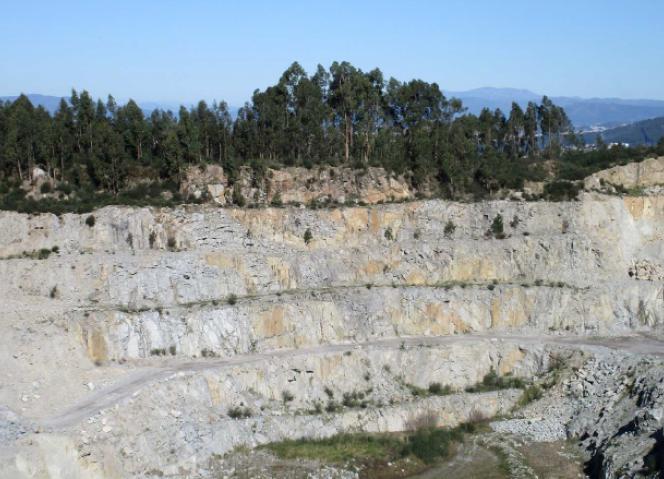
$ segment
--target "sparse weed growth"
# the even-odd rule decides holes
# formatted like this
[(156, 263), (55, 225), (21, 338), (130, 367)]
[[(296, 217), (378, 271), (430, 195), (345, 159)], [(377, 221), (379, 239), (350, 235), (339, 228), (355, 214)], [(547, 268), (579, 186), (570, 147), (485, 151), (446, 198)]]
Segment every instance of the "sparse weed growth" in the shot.
[(504, 389), (521, 389), (525, 388), (526, 384), (524, 380), (520, 378), (509, 376), (511, 375), (499, 376), (492, 367), (491, 370), (486, 374), (481, 382), (475, 385), (466, 387), (466, 392), (471, 393), (475, 393), (492, 391)]

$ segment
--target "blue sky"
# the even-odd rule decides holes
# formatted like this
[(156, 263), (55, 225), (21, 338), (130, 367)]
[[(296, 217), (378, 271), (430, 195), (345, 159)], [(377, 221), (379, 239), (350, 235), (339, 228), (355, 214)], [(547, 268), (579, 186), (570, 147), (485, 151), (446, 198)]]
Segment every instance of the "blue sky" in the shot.
[(347, 60), (365, 70), (380, 66), (385, 75), (403, 79), (419, 78), (439, 83), (444, 90), (463, 90), (485, 86), (525, 88), (552, 95), (605, 96), (664, 99), (664, 0), (560, 0), (546, 3), (521, 0), (412, 1), (257, 1), (149, 0), (23, 1), (0, 0), (1, 23), (0, 32), (0, 96), (20, 93), (67, 94), (72, 87), (89, 90), (95, 96), (115, 95), (119, 99), (189, 102), (199, 99), (224, 99), (234, 106), (248, 100), (253, 90), (273, 83), (291, 62), (297, 60), (310, 72), (319, 62), (328, 67), (333, 60)]

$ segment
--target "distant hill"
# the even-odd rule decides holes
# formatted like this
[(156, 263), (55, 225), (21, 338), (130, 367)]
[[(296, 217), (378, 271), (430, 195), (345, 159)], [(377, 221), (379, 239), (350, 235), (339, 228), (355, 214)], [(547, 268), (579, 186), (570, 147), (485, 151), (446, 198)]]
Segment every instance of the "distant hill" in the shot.
[(606, 130), (600, 133), (590, 133), (584, 134), (584, 139), (587, 144), (595, 143), (599, 134), (606, 143), (627, 143), (631, 145), (655, 145), (664, 135), (664, 117), (658, 117)]
[[(611, 127), (657, 117), (664, 116), (664, 101), (658, 100), (629, 100), (614, 98), (593, 98), (587, 99), (576, 97), (551, 97), (557, 105), (564, 107), (573, 124), (578, 128), (594, 126), (604, 126)], [(508, 88), (493, 88), (489, 87), (465, 91), (445, 91), (446, 96), (460, 98), (471, 113), (478, 114), (484, 106), (493, 109), (500, 108), (505, 114), (509, 113), (513, 100), (525, 107), (529, 101), (539, 102), (543, 96), (528, 90)]]
[[(616, 98), (593, 98), (587, 99), (576, 97), (552, 97), (553, 102), (564, 107), (574, 126), (582, 129), (594, 126), (614, 127), (652, 118), (664, 117), (664, 101), (656, 100), (628, 100)], [(456, 97), (461, 99), (469, 112), (477, 114), (485, 107), (492, 109), (500, 108), (507, 116), (514, 100), (524, 108), (529, 101), (540, 102), (542, 95), (524, 89), (487, 87), (464, 91), (443, 91), (447, 97)], [(28, 94), (29, 98), (34, 105), (41, 105), (52, 113), (57, 109), (61, 97), (36, 94)], [(140, 101), (139, 105), (148, 116), (155, 109), (170, 110), (177, 114), (180, 104), (173, 102), (162, 102)], [(236, 116), (238, 108), (234, 107), (229, 107), (232, 117)], [(2, 101), (15, 100), (16, 96), (0, 97)]]
[[(57, 109), (59, 105), (60, 101), (62, 97), (37, 94), (28, 94), (26, 95), (34, 106), (42, 106), (51, 113), (54, 113)], [(1, 96), (0, 101), (4, 102), (8, 101), (12, 102), (18, 98), (18, 96)]]

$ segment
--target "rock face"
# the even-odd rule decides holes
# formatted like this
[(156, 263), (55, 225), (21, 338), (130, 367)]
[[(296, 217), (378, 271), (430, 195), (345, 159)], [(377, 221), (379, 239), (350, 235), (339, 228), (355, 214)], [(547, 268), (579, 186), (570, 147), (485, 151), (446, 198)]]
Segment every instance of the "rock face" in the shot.
[(598, 172), (586, 178), (584, 182), (586, 190), (603, 190), (610, 187), (619, 185), (626, 189), (630, 189), (655, 187), (664, 185), (664, 157), (650, 158), (638, 163), (632, 163), (622, 166), (618, 166)]
[[(548, 370), (551, 343), (566, 337), (612, 336), (659, 331), (664, 322), (662, 266), (664, 255), (664, 197), (611, 197), (585, 193), (580, 202), (562, 203), (500, 201), (470, 204), (434, 201), (329, 209), (285, 208), (223, 209), (212, 205), (162, 209), (108, 207), (94, 212), (94, 223), (86, 215), (32, 216), (0, 211), (0, 364), (0, 400), (8, 432), (0, 435), (7, 452), (0, 453), (0, 477), (34, 477), (41, 470), (59, 470), (62, 477), (211, 477), (209, 461), (241, 444), (252, 446), (286, 438), (327, 436), (340, 432), (402, 430), (427, 411), (435, 411), (439, 425), (454, 425), (476, 414), (506, 414), (519, 400), (520, 392), (463, 393), (490, 371), (528, 378)], [(322, 195), (344, 202), (363, 181), (373, 182), (371, 168), (365, 178), (353, 180), (350, 172), (315, 172), (286, 171), (270, 175), (261, 201), (270, 202), (278, 190), (283, 202), (309, 203)], [(411, 194), (397, 178), (393, 183), (361, 188), (366, 203), (407, 198)], [(229, 193), (221, 171), (208, 171), (201, 177), (190, 176), (186, 192), (193, 195), (214, 176), (223, 188), (206, 191), (222, 205)], [(439, 397), (412, 393), (435, 383), (450, 386), (456, 393)], [(489, 228), (498, 214), (505, 220), (502, 235)], [(249, 199), (254, 187), (245, 183), (242, 192)], [(609, 446), (593, 442), (595, 449), (609, 452)], [(317, 191), (317, 180), (329, 186)]]
[(246, 167), (240, 169), (236, 182), (231, 186), (221, 167), (216, 165), (208, 165), (204, 167), (190, 167), (186, 172), (181, 191), (185, 196), (196, 199), (208, 199), (217, 204), (237, 203), (233, 197), (233, 188), (237, 188), (237, 193), (247, 204), (266, 205), (276, 203), (309, 205), (319, 203), (354, 204), (359, 203), (372, 204), (414, 199), (415, 193), (403, 177), (390, 174), (382, 168), (369, 167), (365, 171), (342, 167), (318, 167), (309, 169), (300, 167), (293, 167), (276, 170), (268, 168), (263, 176), (258, 178), (252, 170)]

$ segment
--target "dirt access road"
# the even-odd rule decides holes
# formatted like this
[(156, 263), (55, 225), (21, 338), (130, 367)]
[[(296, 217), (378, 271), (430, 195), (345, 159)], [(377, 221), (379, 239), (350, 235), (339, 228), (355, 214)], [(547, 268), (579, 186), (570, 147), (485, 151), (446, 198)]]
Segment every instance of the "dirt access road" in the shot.
[(664, 342), (652, 337), (640, 335), (609, 337), (498, 335), (471, 334), (462, 336), (414, 337), (403, 337), (375, 340), (359, 343), (330, 344), (298, 349), (286, 349), (261, 353), (245, 354), (223, 359), (205, 359), (182, 361), (171, 360), (158, 366), (142, 368), (129, 374), (115, 384), (92, 394), (82, 401), (69, 407), (57, 415), (37, 421), (37, 425), (45, 429), (57, 429), (72, 426), (129, 397), (144, 386), (175, 374), (218, 369), (267, 361), (277, 358), (294, 358), (300, 356), (333, 354), (355, 349), (397, 349), (403, 347), (432, 346), (437, 347), (468, 342), (486, 341), (525, 344), (556, 344), (591, 350), (596, 349), (614, 349), (636, 354), (664, 355)]

